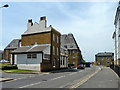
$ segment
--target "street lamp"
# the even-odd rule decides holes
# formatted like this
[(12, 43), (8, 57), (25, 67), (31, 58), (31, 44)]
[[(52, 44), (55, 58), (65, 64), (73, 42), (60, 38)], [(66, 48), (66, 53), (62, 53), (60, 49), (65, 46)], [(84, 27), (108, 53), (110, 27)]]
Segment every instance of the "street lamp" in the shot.
[(7, 4), (5, 5), (4, 5), (1, 7), (0, 8), (6, 7), (10, 6)]

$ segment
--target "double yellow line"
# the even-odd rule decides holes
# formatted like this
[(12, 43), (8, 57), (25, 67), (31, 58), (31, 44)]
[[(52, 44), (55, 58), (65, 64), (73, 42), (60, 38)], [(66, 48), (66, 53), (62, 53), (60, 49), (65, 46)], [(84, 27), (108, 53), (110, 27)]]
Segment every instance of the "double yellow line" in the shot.
[(83, 80), (79, 82), (70, 88), (76, 88), (84, 83), (93, 76), (97, 73), (99, 73), (97, 72), (101, 70), (100, 66), (99, 69), (95, 72)]

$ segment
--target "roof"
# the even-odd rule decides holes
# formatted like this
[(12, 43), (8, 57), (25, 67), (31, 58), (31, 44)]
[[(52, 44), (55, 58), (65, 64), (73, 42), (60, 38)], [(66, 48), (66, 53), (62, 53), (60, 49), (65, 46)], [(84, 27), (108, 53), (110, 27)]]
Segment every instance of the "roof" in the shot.
[(102, 52), (104, 53), (99, 53), (95, 55), (97, 56), (114, 56), (114, 53), (110, 52)]
[(24, 46), (20, 47), (10, 53), (18, 54), (19, 53), (23, 53), (36, 52), (44, 52), (46, 54), (50, 54), (50, 44), (43, 44), (41, 45), (28, 46)]
[(20, 39), (13, 39), (7, 46), (5, 49), (15, 49), (19, 47), (19, 45)]
[(70, 33), (67, 35), (68, 34), (61, 35), (61, 46), (63, 47), (68, 46), (65, 48), (70, 49), (78, 49), (79, 48), (74, 37), (72, 33)]

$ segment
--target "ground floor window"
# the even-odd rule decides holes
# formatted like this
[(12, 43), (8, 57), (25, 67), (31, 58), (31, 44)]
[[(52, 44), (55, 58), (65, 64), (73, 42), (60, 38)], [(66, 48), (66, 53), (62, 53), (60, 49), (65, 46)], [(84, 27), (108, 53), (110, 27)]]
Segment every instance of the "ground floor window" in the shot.
[(29, 59), (33, 58), (37, 58), (37, 54), (27, 54), (27, 58)]
[(53, 64), (54, 69), (56, 66), (56, 59), (54, 59)]

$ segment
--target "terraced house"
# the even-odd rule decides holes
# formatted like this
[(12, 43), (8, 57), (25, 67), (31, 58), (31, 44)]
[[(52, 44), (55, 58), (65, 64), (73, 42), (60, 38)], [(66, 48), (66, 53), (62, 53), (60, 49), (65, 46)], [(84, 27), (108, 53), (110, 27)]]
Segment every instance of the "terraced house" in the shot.
[(80, 63), (81, 65), (82, 59), (81, 50), (80, 50), (76, 41), (72, 33), (70, 33), (67, 35), (68, 34), (61, 35), (61, 46), (67, 49), (68, 51), (68, 66), (71, 67), (77, 67)]
[[(17, 58), (16, 59), (18, 67), (19, 68), (26, 69), (39, 70), (45, 71), (53, 69), (59, 69), (60, 67), (60, 38), (61, 34), (50, 25), (51, 26), (47, 27), (47, 21), (45, 15), (44, 17), (40, 17), (40, 19), (39, 23), (35, 22), (33, 25), (32, 19), (28, 20), (27, 29), (21, 36), (21, 47), (12, 52), (13, 61), (15, 61), (15, 54)], [(24, 59), (20, 59), (23, 58), (24, 56)]]

